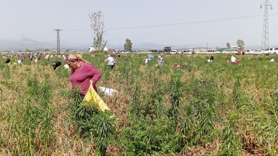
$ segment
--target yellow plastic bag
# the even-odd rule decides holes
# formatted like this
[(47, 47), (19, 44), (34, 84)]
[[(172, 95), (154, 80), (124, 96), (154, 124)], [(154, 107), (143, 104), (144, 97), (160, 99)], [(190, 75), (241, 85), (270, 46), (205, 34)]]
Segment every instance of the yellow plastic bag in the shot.
[(88, 91), (85, 96), (83, 100), (84, 102), (88, 102), (92, 103), (94, 102), (98, 104), (98, 109), (102, 111), (108, 110), (109, 112), (110, 110), (110, 109), (104, 102), (94, 89), (91, 83)]

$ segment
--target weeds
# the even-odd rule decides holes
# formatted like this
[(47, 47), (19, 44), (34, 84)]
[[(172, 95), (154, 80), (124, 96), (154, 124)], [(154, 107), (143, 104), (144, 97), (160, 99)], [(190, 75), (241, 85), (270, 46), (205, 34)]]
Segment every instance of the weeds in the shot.
[(232, 156), (237, 155), (241, 155), (241, 149), (242, 143), (239, 139), (238, 135), (236, 133), (236, 129), (240, 126), (234, 121), (238, 118), (234, 113), (230, 113), (229, 116), (228, 126), (224, 129), (223, 144), (222, 144), (220, 149), (219, 154), (223, 155)]
[(79, 91), (77, 87), (74, 94), (75, 95), (74, 99), (71, 105), (70, 104), (71, 116), (72, 120), (77, 124), (79, 134), (84, 138), (91, 138), (93, 135), (97, 143), (97, 154), (104, 156), (105, 156), (110, 138), (114, 134), (115, 130), (114, 122), (115, 118), (111, 118), (111, 117), (113, 113), (108, 111), (103, 112), (99, 111), (98, 112), (98, 107), (97, 103), (92, 103), (84, 102), (80, 103)]
[[(110, 118), (112, 112), (98, 112), (96, 104), (81, 102), (78, 91), (72, 99), (71, 85), (69, 81), (70, 72), (62, 67), (54, 71), (50, 68), (53, 62), (43, 59), (35, 64), (28, 60), (20, 65), (7, 65), (0, 61), (0, 90), (1, 94), (0, 115), (0, 155), (116, 155), (201, 155), (205, 153), (209, 155), (277, 155), (277, 115), (278, 111), (277, 96), (273, 94), (278, 85), (277, 80), (276, 63), (269, 63), (269, 59), (274, 56), (237, 56), (242, 62), (241, 66), (228, 64), (224, 61), (231, 56), (218, 54), (215, 58), (215, 62), (209, 64), (205, 55), (197, 55), (184, 56), (182, 60), (177, 56), (165, 55), (165, 63), (161, 66), (155, 67), (157, 55), (147, 65), (143, 62), (147, 54), (133, 54), (126, 56), (128, 60), (120, 58), (112, 72), (104, 61), (104, 54), (95, 54), (95, 58), (89, 54), (83, 54), (84, 59), (92, 63), (103, 75), (97, 85), (112, 88), (118, 90), (118, 96), (109, 97), (104, 94), (99, 94), (117, 116), (117, 126), (115, 126), (115, 119)], [(187, 68), (178, 68), (172, 65), (177, 62), (181, 65), (187, 63)], [(12, 58), (11, 62), (15, 62), (19, 58)]]

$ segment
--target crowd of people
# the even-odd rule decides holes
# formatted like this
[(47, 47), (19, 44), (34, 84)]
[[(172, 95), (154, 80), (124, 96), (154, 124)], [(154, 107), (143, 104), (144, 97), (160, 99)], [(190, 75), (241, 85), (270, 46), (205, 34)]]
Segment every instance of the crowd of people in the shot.
[[(2, 57), (7, 59), (12, 58), (13, 58), (13, 57), (18, 59), (17, 62), (19, 64), (23, 63), (25, 60), (26, 59), (30, 59), (30, 61), (33, 61), (35, 58), (35, 62), (36, 62), (40, 61), (43, 57), (47, 59), (48, 60), (58, 58), (60, 59), (61, 58), (61, 54), (55, 54), (57, 55), (50, 54), (47, 52), (35, 52), (37, 53), (33, 52), (8, 52), (5, 56), (3, 52), (2, 55)], [(63, 54), (62, 56), (64, 61), (66, 61), (66, 56)]]
[[(71, 69), (71, 74), (70, 81), (72, 84), (72, 88), (76, 88), (74, 87), (79, 86), (81, 87), (80, 96), (80, 102), (82, 101), (90, 86), (90, 84), (92, 84), (95, 91), (97, 92), (97, 89), (96, 84), (99, 80), (101, 77), (101, 73), (94, 66), (84, 59), (82, 57), (80, 54), (70, 54), (67, 56), (59, 54), (55, 55), (46, 53), (9, 53), (5, 56), (2, 54), (5, 59), (5, 63), (9, 63), (12, 61), (8, 58), (10, 57), (14, 57), (18, 58), (18, 62), (19, 64), (24, 62), (26, 58), (29, 58), (31, 62), (35, 58), (36, 58), (36, 62), (42, 59), (43, 57), (48, 60), (57, 58), (59, 59), (63, 58), (66, 67)], [(111, 55), (105, 55), (105, 61), (110, 69), (113, 70), (117, 61), (116, 57), (112, 57)], [(157, 58), (157, 65), (161, 67), (164, 63), (163, 53), (161, 53)], [(229, 61), (228, 59), (227, 62), (231, 61), (232, 64), (236, 64), (240, 65), (242, 63), (236, 57), (232, 56), (231, 57)], [(62, 66), (62, 62), (58, 61), (54, 61), (52, 65), (54, 70)], [(184, 68), (188, 66), (188, 64), (186, 63), (179, 65), (177, 62), (173, 65), (177, 67)], [(152, 61), (153, 57), (150, 53), (145, 60), (145, 63)], [(215, 59), (213, 55), (211, 55), (210, 60), (209, 58), (208, 62), (213, 62)], [(120, 55), (118, 52), (117, 56), (120, 57)], [(274, 63), (274, 59), (270, 61), (272, 62), (273, 61)], [(96, 57), (93, 54), (92, 57)], [(124, 59), (127, 61), (127, 58)]]

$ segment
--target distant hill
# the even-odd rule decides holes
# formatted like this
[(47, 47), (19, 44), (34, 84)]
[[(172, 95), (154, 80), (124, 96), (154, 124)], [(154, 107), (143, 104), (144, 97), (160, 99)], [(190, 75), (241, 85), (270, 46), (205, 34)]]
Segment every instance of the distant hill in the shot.
[[(22, 42), (22, 40), (6, 40), (0, 39), (0, 50), (3, 51), (12, 50), (16, 51), (26, 49), (34, 50), (39, 49), (54, 49), (54, 51), (57, 47), (57, 45), (56, 41), (37, 41), (32, 39), (26, 38), (24, 38)], [(60, 44), (60, 48), (63, 49), (82, 49), (86, 50), (88, 49), (90, 45), (86, 44), (73, 43), (73, 42), (62, 41)]]
[[(34, 50), (39, 49), (47, 49), (56, 50), (57, 46), (56, 40), (50, 41), (37, 41), (32, 39), (26, 38), (25, 37), (22, 43), (22, 40), (6, 40), (0, 39), (0, 51), (9, 51), (11, 50), (16, 51), (26, 49)], [(191, 45), (193, 44), (183, 45), (179, 45), (177, 46), (160, 44), (152, 43), (134, 43), (132, 49), (133, 50), (148, 50), (152, 49), (161, 50), (165, 47), (168, 46), (172, 47), (172, 49), (191, 49), (196, 48), (194, 49), (202, 48), (206, 48), (205, 45), (201, 44), (197, 44)], [(76, 50), (82, 50), (87, 51), (91, 44), (83, 43), (68, 42), (63, 40), (62, 42), (61, 40), (60, 46), (61, 50), (71, 49)], [(112, 49), (123, 50), (124, 48), (124, 44), (120, 44), (116, 45), (114, 44), (110, 44), (109, 41), (107, 45), (108, 49)], [(256, 49), (261, 47), (259, 46), (250, 46), (246, 45), (244, 49)], [(216, 45), (210, 45), (209, 48), (215, 48), (218, 46)], [(222, 48), (226, 46), (226, 45), (221, 46), (220, 44), (219, 48)]]
[[(161, 50), (165, 47), (170, 46), (175, 49), (183, 49), (181, 48), (186, 49), (190, 47), (184, 46), (177, 46), (165, 45), (161, 44), (149, 43), (142, 43), (140, 44), (133, 44), (132, 47), (133, 50), (142, 50), (140, 49), (145, 50), (156, 49)], [(123, 45), (118, 44), (120, 45), (107, 44), (107, 47), (110, 49), (117, 49), (121, 50), (124, 49), (124, 45), (122, 44)]]

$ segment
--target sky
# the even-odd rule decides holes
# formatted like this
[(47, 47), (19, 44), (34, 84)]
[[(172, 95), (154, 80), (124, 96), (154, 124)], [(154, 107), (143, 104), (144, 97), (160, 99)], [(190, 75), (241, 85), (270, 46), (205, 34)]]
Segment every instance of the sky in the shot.
[[(260, 9), (260, 5), (266, 0), (0, 0), (0, 21), (1, 19), (0, 39), (11, 40), (20, 40), (23, 36), (30, 39), (41, 41), (52, 41), (57, 39), (57, 32), (53, 29), (63, 29), (60, 33), (60, 38), (61, 42), (69, 42), (87, 44), (92, 44), (93, 40), (93, 31), (90, 26), (89, 14), (100, 11), (102, 12), (105, 26), (105, 34), (104, 39), (111, 45), (115, 45), (124, 44), (126, 39), (130, 39), (134, 45), (138, 45), (148, 43), (152, 43), (173, 46), (187, 45), (192, 47), (197, 46), (211, 47), (216, 46), (225, 48), (228, 41), (232, 46), (235, 45), (238, 39), (242, 39), (246, 46), (260, 46), (262, 41), (263, 18), (264, 8)], [(270, 46), (278, 46), (278, 0), (269, 0), (273, 7), (273, 10), (269, 10), (269, 38)]]

